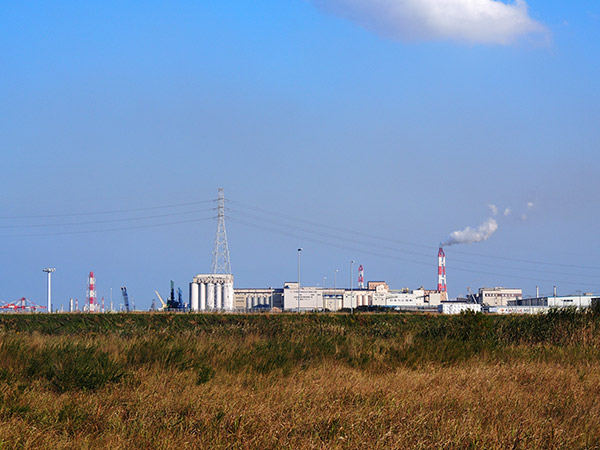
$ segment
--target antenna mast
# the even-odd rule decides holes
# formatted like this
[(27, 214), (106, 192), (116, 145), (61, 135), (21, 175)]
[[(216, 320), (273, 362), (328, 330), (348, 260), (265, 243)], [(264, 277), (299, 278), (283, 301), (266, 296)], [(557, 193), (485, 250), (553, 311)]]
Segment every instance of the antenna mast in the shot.
[(212, 274), (231, 274), (231, 270), (225, 223), (225, 204), (224, 189), (219, 187), (218, 194), (218, 223), (213, 253), (212, 266)]

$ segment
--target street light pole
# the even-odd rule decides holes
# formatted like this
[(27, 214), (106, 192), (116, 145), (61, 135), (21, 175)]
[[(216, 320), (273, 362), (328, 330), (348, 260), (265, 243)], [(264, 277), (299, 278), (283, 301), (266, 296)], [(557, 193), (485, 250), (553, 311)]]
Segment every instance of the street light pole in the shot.
[(333, 287), (335, 292), (336, 286), (336, 282), (337, 274), (339, 270), (337, 269), (335, 269), (334, 274), (334, 282)]
[(51, 274), (57, 270), (54, 268), (46, 268), (41, 271), (48, 273), (47, 274), (47, 312), (50, 313), (52, 312), (51, 291)]
[(297, 309), (298, 314), (300, 311), (300, 257), (301, 253), (303, 250), (302, 248), (298, 248), (297, 252), (298, 254), (298, 281), (297, 286), (298, 290)]
[(351, 286), (350, 293), (350, 300), (351, 314), (353, 314), (353, 265), (355, 262), (353, 259), (350, 263), (350, 269), (351, 267), (350, 274), (350, 288)]
[[(324, 276), (323, 278), (322, 293), (322, 308), (325, 309), (325, 284), (327, 277)], [(318, 299), (318, 296), (317, 297)]]
[[(334, 275), (333, 293), (334, 295), (334, 310), (337, 311), (337, 301), (336, 282), (337, 274), (339, 270), (335, 268)], [(343, 305), (342, 306), (343, 308)]]

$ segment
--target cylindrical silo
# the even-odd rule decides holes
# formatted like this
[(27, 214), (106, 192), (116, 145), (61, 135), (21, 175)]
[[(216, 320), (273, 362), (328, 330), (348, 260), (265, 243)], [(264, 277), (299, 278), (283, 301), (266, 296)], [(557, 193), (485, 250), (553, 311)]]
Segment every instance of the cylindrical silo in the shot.
[(215, 305), (215, 285), (212, 281), (207, 284), (207, 310), (211, 310), (214, 309)]
[(224, 298), (223, 301), (224, 309), (228, 311), (233, 311), (234, 307), (234, 293), (233, 286), (231, 282), (226, 282), (223, 286), (223, 294)]
[(195, 282), (194, 281), (191, 285), (190, 306), (191, 311), (193, 312), (197, 312), (198, 310), (199, 284)]
[(204, 282), (200, 284), (200, 302), (199, 307), (201, 311), (205, 311), (206, 309), (206, 283), (204, 283)]
[(215, 286), (216, 294), (216, 306), (215, 306), (217, 310), (221, 310), (223, 306), (222, 303), (222, 298), (223, 284), (219, 283), (218, 282)]

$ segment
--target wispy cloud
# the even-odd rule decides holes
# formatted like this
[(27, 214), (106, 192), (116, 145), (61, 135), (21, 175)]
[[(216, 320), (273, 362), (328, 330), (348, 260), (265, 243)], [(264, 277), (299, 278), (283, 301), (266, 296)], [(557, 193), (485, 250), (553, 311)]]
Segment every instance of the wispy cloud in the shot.
[(318, 7), (326, 11), (349, 19), (372, 31), (389, 38), (401, 40), (448, 40), (473, 43), (510, 45), (522, 37), (529, 35), (539, 35), (545, 38), (548, 34), (546, 28), (529, 16), (527, 3), (523, 0), (516, 0), (511, 3), (495, 0), (309, 0)]

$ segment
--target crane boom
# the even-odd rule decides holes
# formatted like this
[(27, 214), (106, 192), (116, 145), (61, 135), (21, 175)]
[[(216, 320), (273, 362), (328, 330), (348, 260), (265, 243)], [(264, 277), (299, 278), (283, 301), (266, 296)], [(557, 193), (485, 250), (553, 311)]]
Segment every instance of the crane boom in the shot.
[(162, 305), (163, 309), (166, 309), (167, 307), (167, 305), (161, 296), (156, 289), (155, 292), (159, 299)]
[(129, 303), (129, 299), (126, 287), (121, 287), (122, 295), (124, 302), (126, 312), (130, 312)]

